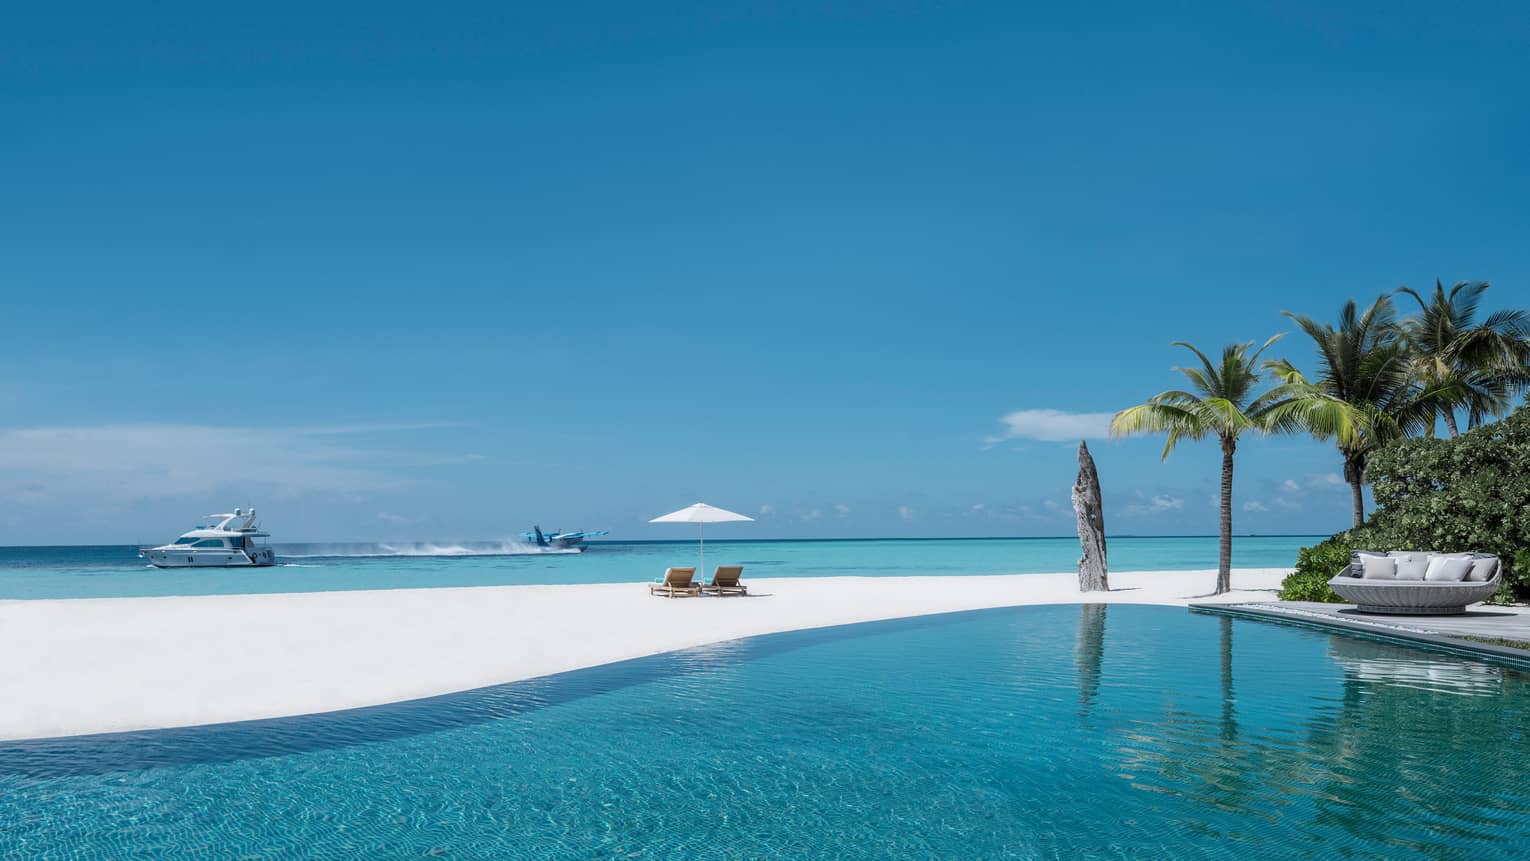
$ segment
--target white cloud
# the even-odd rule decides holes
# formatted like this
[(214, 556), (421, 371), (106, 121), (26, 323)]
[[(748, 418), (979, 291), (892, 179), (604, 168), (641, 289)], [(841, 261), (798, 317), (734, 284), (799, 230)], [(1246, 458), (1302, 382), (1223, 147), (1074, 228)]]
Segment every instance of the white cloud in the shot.
[(909, 521), (913, 519), (915, 515), (915, 512), (913, 508), (907, 505), (900, 505), (897, 510), (900, 518), (905, 521)]
[(834, 509), (837, 515), (842, 518), (848, 515), (851, 512), (851, 508), (847, 505), (842, 503), (834, 505)]
[(1346, 483), (1341, 474), (1329, 472), (1320, 474), (1308, 474), (1306, 477), (1306, 485), (1310, 488), (1319, 488), (1344, 486)]
[(1256, 500), (1251, 500), (1243, 504), (1242, 510), (1246, 512), (1266, 512), (1270, 509), (1262, 503)]
[(804, 521), (811, 521), (820, 519), (822, 516), (822, 511), (819, 509), (812, 509), (802, 514), (800, 519)]
[(1301, 487), (1295, 480), (1287, 479), (1281, 483), (1281, 487), (1288, 492), (1301, 492)]
[(378, 512), (377, 519), (384, 522), (396, 525), (400, 525), (410, 523), (409, 519), (403, 516), (387, 512)]
[[(41, 487), (48, 502), (63, 504), (86, 501), (108, 503), (147, 498), (166, 498), (231, 491), (277, 494), (374, 491), (405, 485), (386, 466), (420, 462), (418, 456), (380, 450), (341, 439), (343, 429), (255, 428), (162, 424), (120, 424), (95, 426), (15, 428), (0, 431), (0, 496), (24, 486)], [(370, 427), (361, 433), (381, 432), (384, 428)]]
[(1000, 422), (1006, 427), (1000, 433), (985, 438), (985, 443), (994, 444), (1020, 438), (1054, 442), (1107, 438), (1113, 413), (1070, 413), (1053, 409), (1030, 409), (1012, 412), (1000, 418)]
[(1122, 509), (1126, 515), (1137, 516), (1183, 510), (1184, 499), (1165, 494), (1159, 494), (1144, 502), (1135, 502), (1127, 505)]
[(765, 517), (773, 516), (775, 513), (775, 507), (769, 504), (760, 505), (759, 512), (758, 512), (760, 516)]

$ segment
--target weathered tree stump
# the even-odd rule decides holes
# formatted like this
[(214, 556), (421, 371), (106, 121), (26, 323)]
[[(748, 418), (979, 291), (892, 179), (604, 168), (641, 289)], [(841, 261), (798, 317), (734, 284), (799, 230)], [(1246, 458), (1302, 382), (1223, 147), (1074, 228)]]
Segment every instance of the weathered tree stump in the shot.
[(1079, 473), (1072, 491), (1072, 501), (1077, 517), (1077, 525), (1083, 554), (1078, 565), (1079, 587), (1081, 591), (1108, 591), (1106, 543), (1101, 489), (1095, 464), (1085, 442), (1081, 441), (1079, 449)]

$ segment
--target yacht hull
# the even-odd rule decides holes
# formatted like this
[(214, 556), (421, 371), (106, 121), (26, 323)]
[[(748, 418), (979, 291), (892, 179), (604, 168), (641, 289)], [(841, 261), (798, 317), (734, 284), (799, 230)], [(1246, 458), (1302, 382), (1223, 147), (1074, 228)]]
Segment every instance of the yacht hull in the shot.
[(275, 556), (267, 550), (257, 551), (253, 558), (241, 551), (231, 549), (215, 550), (201, 550), (181, 548), (171, 549), (154, 548), (141, 551), (141, 556), (157, 568), (232, 567), (267, 567), (275, 564)]

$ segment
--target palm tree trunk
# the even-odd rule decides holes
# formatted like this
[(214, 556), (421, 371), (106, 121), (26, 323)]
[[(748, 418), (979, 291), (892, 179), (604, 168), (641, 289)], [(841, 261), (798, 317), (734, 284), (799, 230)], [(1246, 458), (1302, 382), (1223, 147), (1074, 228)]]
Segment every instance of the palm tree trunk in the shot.
[(1230, 580), (1232, 537), (1232, 496), (1234, 453), (1236, 448), (1236, 438), (1222, 437), (1222, 470), (1220, 496), (1219, 554), (1218, 575), (1214, 594), (1222, 594), (1230, 590)]
[(1441, 409), (1449, 437), (1453, 439), (1458, 437), (1459, 433), (1453, 408), (1448, 406)]
[(1344, 478), (1350, 485), (1352, 493), (1352, 505), (1353, 527), (1360, 527), (1364, 521), (1363, 474), (1363, 465), (1358, 458), (1346, 454), (1344, 462)]

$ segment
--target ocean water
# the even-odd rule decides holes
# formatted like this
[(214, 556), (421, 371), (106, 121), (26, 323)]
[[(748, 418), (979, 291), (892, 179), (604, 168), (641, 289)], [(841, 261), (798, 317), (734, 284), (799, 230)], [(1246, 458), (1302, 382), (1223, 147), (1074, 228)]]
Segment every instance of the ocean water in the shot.
[(331, 858), (660, 859), (1522, 859), (1530, 842), (1530, 678), (1516, 670), (1347, 637), (1159, 607), (1088, 605), (1010, 608), (771, 635), (439, 698), (326, 715), (167, 731), (0, 745), (0, 857), (35, 859)]
[[(643, 582), (659, 578), (667, 566), (696, 564), (696, 542), (601, 542), (582, 553), (539, 552), (535, 546), (511, 542), (388, 544), (274, 544), (281, 565), (256, 569), (157, 569), (147, 566), (132, 546), (68, 547), (0, 547), (0, 599), (191, 595), (528, 584)], [(755, 541), (732, 540), (707, 542), (706, 565), (743, 564), (747, 577), (944, 575), (1075, 571), (1080, 549), (1074, 538), (982, 539)], [(1110, 538), (1110, 564), (1113, 571), (1215, 569), (1217, 562), (1216, 537)], [(1298, 548), (1323, 540), (1320, 536), (1236, 537), (1234, 544), (1235, 567), (1288, 567), (1294, 565)]]

